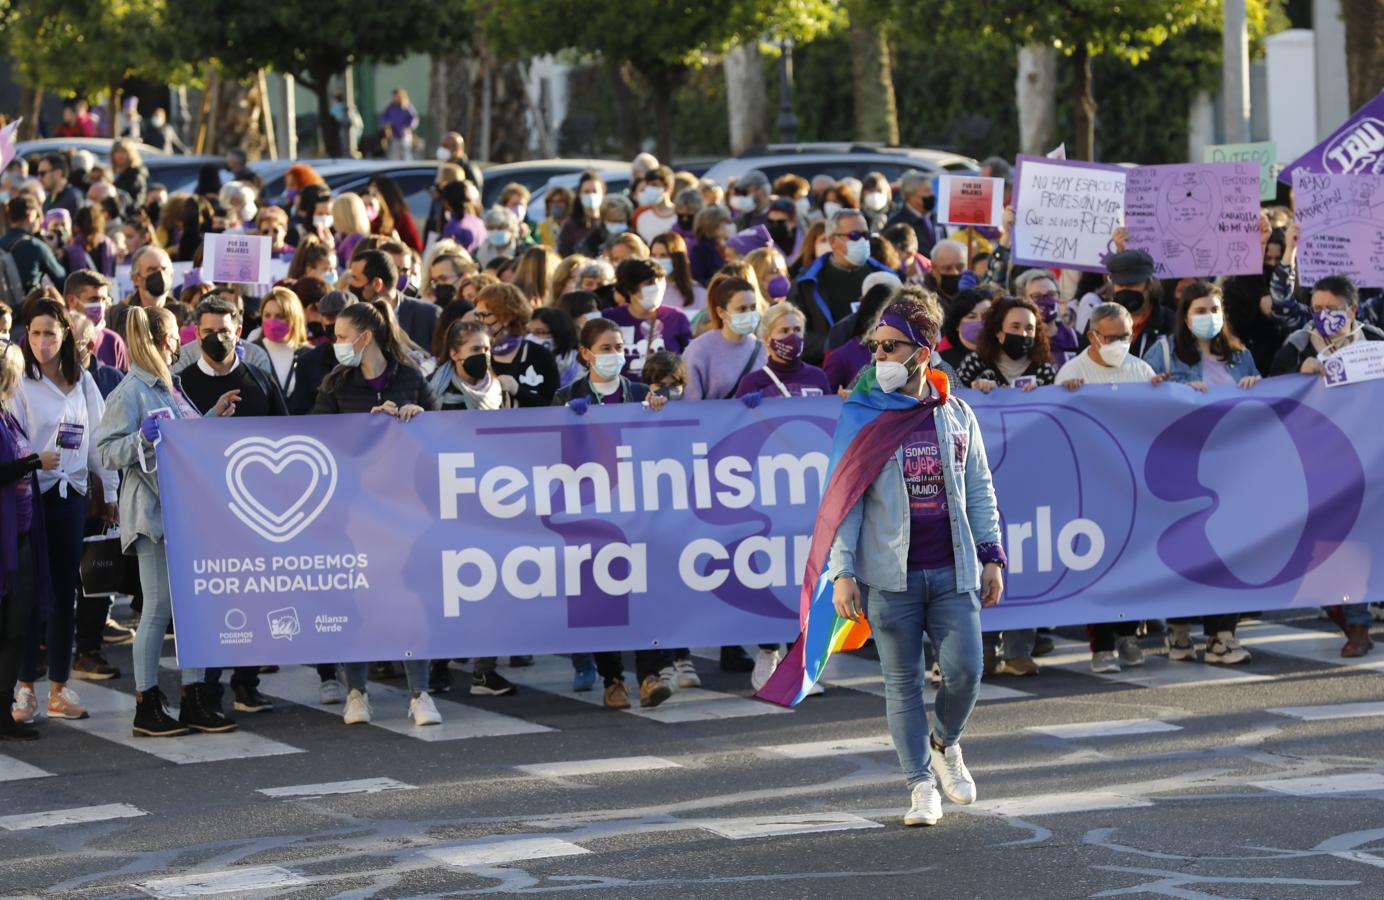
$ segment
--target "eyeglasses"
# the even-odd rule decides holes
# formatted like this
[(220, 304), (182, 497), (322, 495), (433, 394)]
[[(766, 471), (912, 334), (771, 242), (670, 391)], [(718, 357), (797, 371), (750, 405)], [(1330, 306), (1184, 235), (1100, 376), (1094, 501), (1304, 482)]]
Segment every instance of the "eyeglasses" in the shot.
[(1120, 342), (1132, 341), (1132, 332), (1127, 332), (1115, 335), (1104, 335), (1098, 332), (1093, 333), (1099, 339), (1102, 344), (1106, 344)]
[(40, 169), (35, 172), (40, 177), (48, 174), (53, 170), (49, 169)]
[(886, 354), (892, 354), (898, 346), (918, 347), (919, 345), (913, 342), (904, 340), (887, 339), (881, 341), (871, 340), (867, 341), (865, 345), (871, 354), (875, 354), (878, 350), (882, 348)]
[(843, 237), (851, 241), (871, 238), (872, 234), (868, 231), (853, 230), (848, 232), (840, 232), (835, 236)]

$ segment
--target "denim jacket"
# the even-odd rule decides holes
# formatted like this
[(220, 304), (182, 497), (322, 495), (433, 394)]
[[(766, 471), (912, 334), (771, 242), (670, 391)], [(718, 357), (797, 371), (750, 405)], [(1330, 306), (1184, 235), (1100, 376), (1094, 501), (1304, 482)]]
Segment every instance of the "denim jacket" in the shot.
[[(982, 563), (1006, 561), (1001, 545), (999, 513), (985, 448), (974, 413), (965, 402), (953, 396), (933, 410), (939, 448), (944, 448), (948, 464), (943, 467), (955, 561), (956, 585), (958, 592), (978, 592)], [(826, 574), (831, 579), (850, 574), (871, 588), (898, 592), (907, 588), (907, 562), (910, 534), (910, 512), (903, 467), (903, 451), (901, 446), (844, 518), (831, 545)]]
[[(1170, 337), (1165, 336), (1148, 349), (1143, 358), (1157, 374), (1167, 374), (1169, 381), (1184, 384), (1203, 381), (1203, 367), (1200, 359), (1194, 364), (1188, 365), (1177, 356)], [(1260, 375), (1249, 350), (1243, 349), (1237, 352), (1225, 363), (1232, 379), (1237, 384), (1242, 378)]]
[[(160, 542), (164, 535), (156, 470), (155, 447), (142, 436), (140, 426), (152, 409), (169, 408), (174, 418), (183, 418), (179, 406), (163, 381), (153, 374), (132, 363), (128, 374), (108, 397), (98, 433), (97, 444), (102, 464), (121, 474), (119, 502), (122, 547), (127, 554), (138, 536), (144, 536)], [(181, 394), (180, 382), (175, 374), (173, 382)]]

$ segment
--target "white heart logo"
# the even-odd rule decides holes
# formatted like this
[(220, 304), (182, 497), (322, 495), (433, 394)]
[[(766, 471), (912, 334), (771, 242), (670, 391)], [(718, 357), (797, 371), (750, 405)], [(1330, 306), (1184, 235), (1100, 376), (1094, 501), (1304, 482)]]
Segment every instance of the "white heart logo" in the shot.
[[(280, 543), (290, 540), (310, 525), (323, 511), (333, 495), (337, 478), (336, 462), (330, 451), (317, 440), (303, 435), (292, 435), (276, 441), (261, 437), (245, 438), (232, 444), (224, 453), (227, 458), (226, 481), (231, 498), (229, 508), (248, 527), (269, 541)], [(274, 495), (292, 497), (298, 489), (296, 499), (284, 511), (276, 512), (255, 496), (245, 483), (245, 469), (256, 465), (266, 467), (275, 478)]]

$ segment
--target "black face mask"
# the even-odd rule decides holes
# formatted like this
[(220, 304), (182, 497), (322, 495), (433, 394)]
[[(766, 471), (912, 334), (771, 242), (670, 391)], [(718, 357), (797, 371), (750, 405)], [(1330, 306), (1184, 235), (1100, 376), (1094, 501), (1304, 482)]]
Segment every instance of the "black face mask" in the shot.
[(1276, 270), (1277, 266), (1266, 264), (1263, 265), (1263, 276), (1265, 281), (1268, 282), (1272, 280), (1273, 275)]
[(480, 379), (488, 371), (489, 365), (488, 353), (478, 353), (467, 357), (461, 363), (462, 370), (465, 375), (472, 379)]
[(321, 322), (310, 322), (306, 324), (306, 333), (309, 339), (314, 342), (320, 341), (327, 336), (327, 329)]
[(928, 196), (923, 198), (922, 205), (924, 212), (930, 213), (936, 208), (936, 197), (935, 196)]
[(690, 231), (693, 229), (694, 215), (678, 215), (677, 219), (679, 227), (686, 231)]
[(213, 362), (218, 363), (224, 362), (234, 351), (236, 344), (236, 337), (228, 332), (207, 334), (201, 341), (202, 352)]
[(152, 297), (159, 297), (165, 295), (167, 291), (167, 286), (162, 269), (152, 273), (145, 278), (144, 283), (145, 292)]
[(1026, 358), (1034, 345), (1035, 339), (1028, 336), (1010, 333), (1004, 336), (1002, 346), (1003, 352), (1013, 360), (1020, 360)]
[(365, 285), (357, 286), (348, 284), (348, 290), (362, 302), (368, 302), (368, 299), (365, 294), (366, 287)]
[(1131, 313), (1135, 313), (1143, 307), (1145, 298), (1142, 292), (1135, 290), (1126, 289), (1116, 291), (1113, 296), (1113, 301), (1123, 307)]
[(456, 286), (451, 284), (440, 283), (435, 285), (433, 289), (435, 305), (444, 307), (451, 303), (455, 297)]
[(954, 296), (959, 290), (959, 284), (961, 276), (958, 274), (950, 274), (937, 276), (937, 283), (940, 292), (947, 296)]
[(781, 247), (790, 247), (793, 240), (793, 230), (788, 222), (780, 220), (769, 220), (766, 224), (768, 232), (775, 242)]

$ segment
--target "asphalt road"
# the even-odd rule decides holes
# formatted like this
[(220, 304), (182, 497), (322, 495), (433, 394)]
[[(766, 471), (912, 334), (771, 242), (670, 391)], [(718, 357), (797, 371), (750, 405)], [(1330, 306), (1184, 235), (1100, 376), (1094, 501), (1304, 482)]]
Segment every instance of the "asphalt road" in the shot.
[(568, 661), (541, 657), (533, 668), (500, 670), (525, 686), (513, 697), (470, 697), (463, 686), (438, 698), (444, 725), (419, 729), (405, 722), (399, 682), (372, 684), (376, 722), (347, 728), (335, 709), (316, 706), (313, 671), (287, 668), (261, 687), (279, 700), (272, 714), (243, 715), (236, 735), (159, 740), (131, 738), (128, 708), (133, 698), (128, 647), (107, 654), (126, 676), (100, 685), (74, 684), (95, 712), (87, 722), (43, 722), (41, 742), (0, 745), (0, 895), (8, 897), (193, 897), (358, 898), (533, 894), (578, 898), (980, 897), (1381, 898), (1384, 889), (1384, 650), (1357, 662), (1338, 659), (1339, 639), (1313, 618), (1242, 625), (1254, 661), (1231, 670), (1165, 660), (1159, 638), (1148, 638), (1149, 664), (1114, 676), (1092, 676), (1082, 644), (1062, 639), (1037, 678), (989, 680), (963, 743), (981, 798), (973, 807), (945, 806), (943, 822), (929, 829), (901, 825), (908, 798), (887, 734), (878, 666), (868, 649), (834, 665), (826, 693), (787, 713), (749, 699), (748, 679), (699, 659), (703, 689), (681, 691), (656, 711), (608, 712), (571, 693)]

